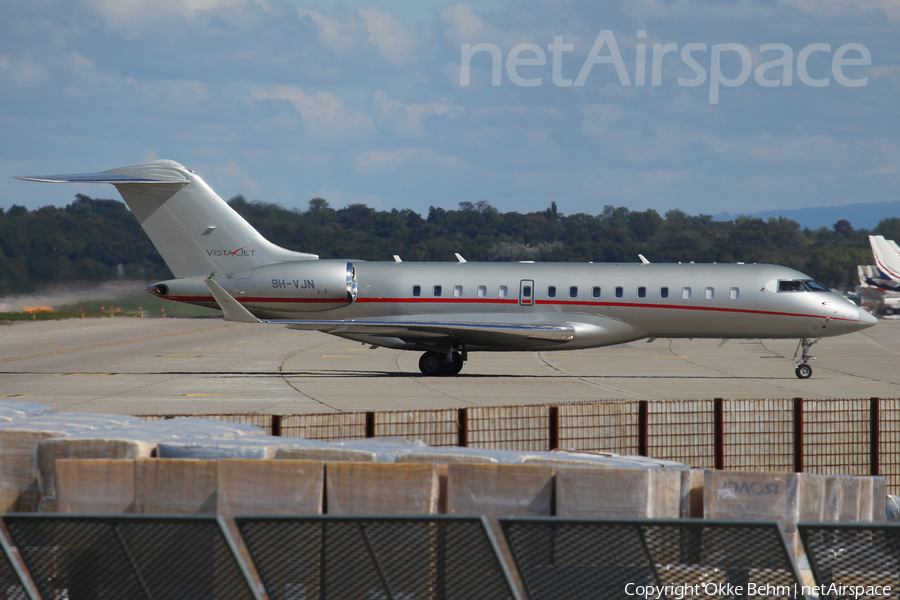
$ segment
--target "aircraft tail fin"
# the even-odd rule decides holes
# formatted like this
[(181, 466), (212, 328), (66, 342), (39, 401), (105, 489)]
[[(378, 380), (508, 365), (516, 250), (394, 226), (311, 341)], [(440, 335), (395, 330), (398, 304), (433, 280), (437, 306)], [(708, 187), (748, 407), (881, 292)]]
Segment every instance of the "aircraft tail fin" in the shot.
[(877, 266), (884, 279), (893, 280), (900, 280), (900, 247), (892, 240), (887, 240), (882, 236), (869, 236), (870, 243)]
[(24, 180), (48, 182), (108, 183), (115, 186), (132, 211), (176, 278), (207, 275), (212, 271), (229, 275), (265, 265), (288, 261), (317, 259), (318, 255), (296, 252), (282, 248), (268, 241), (224, 201), (198, 176), (178, 163), (170, 160), (159, 160), (142, 165), (89, 174), (20, 177)]

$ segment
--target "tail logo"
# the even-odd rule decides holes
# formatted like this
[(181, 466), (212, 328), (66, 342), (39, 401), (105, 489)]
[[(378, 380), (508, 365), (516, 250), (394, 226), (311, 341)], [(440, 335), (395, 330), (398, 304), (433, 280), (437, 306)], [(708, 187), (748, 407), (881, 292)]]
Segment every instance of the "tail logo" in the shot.
[(208, 256), (254, 256), (256, 250), (252, 249), (249, 249), (245, 246), (232, 251), (223, 249), (207, 249), (205, 250)]

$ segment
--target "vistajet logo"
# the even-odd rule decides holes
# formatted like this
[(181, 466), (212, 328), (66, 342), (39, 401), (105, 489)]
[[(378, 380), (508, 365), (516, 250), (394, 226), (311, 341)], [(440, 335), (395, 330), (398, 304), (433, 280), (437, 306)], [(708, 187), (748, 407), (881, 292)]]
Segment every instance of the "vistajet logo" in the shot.
[(232, 251), (231, 250), (217, 249), (205, 249), (209, 257), (217, 256), (215, 257), (230, 256), (252, 256), (256, 253), (254, 249), (249, 249), (245, 246)]
[[(584, 86), (596, 65), (612, 65), (621, 86), (646, 86), (649, 66), (650, 86), (663, 86), (664, 67), (686, 73), (685, 66), (693, 72), (693, 77), (677, 77), (677, 85), (684, 87), (697, 87), (709, 83), (709, 104), (719, 104), (721, 87), (738, 87), (748, 82), (752, 73), (757, 84), (762, 87), (793, 86), (795, 68), (800, 83), (812, 87), (828, 87), (832, 80), (845, 87), (860, 87), (868, 85), (868, 77), (850, 77), (860, 72), (845, 73), (843, 68), (872, 66), (871, 53), (867, 47), (858, 43), (843, 44), (832, 52), (831, 44), (817, 43), (806, 45), (795, 54), (792, 47), (783, 43), (762, 44), (755, 56), (766, 61), (754, 66), (753, 53), (745, 46), (738, 43), (707, 44), (703, 43), (690, 43), (680, 46), (676, 43), (654, 43), (648, 53), (648, 44), (639, 41), (647, 38), (647, 30), (637, 30), (634, 68), (630, 73), (612, 30), (601, 30), (574, 80), (563, 76), (564, 53), (575, 51), (575, 44), (563, 43), (564, 36), (555, 36), (546, 49), (551, 55), (550, 75), (553, 85), (559, 87)], [(506, 57), (505, 65), (508, 80), (519, 87), (542, 86), (545, 77), (525, 78), (518, 73), (519, 67), (543, 67), (547, 65), (547, 54), (539, 44), (521, 43), (512, 48)], [(493, 43), (461, 44), (460, 86), (467, 87), (471, 84), (471, 65), (473, 58), (480, 53), (488, 53), (491, 61), (491, 86), (500, 86), (502, 81), (501, 71), (503, 60), (501, 49)], [(811, 76), (808, 66), (810, 57), (825, 58), (819, 54), (830, 55), (831, 77), (820, 71)], [(739, 59), (740, 68), (730, 64)], [(723, 72), (723, 60), (729, 63)]]

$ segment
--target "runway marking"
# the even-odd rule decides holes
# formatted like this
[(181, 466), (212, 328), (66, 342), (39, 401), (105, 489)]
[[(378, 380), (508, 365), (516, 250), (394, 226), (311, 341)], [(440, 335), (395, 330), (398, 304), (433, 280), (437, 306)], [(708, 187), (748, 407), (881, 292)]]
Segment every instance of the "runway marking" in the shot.
[(96, 376), (113, 375), (112, 373), (90, 372), (79, 372), (75, 373), (66, 373), (61, 375), (72, 376)]
[(0, 398), (11, 398), (24, 397), (28, 395), (26, 394), (2, 394), (4, 395), (0, 395)]
[(111, 342), (89, 346), (49, 352), (38, 354), (0, 359), (0, 362), (4, 362), (25, 359), (47, 356), (68, 352), (92, 349), (115, 345), (173, 336), (213, 330), (226, 327), (232, 327), (239, 324), (235, 324), (221, 325), (213, 327), (197, 329), (186, 331), (163, 334), (114, 342)]

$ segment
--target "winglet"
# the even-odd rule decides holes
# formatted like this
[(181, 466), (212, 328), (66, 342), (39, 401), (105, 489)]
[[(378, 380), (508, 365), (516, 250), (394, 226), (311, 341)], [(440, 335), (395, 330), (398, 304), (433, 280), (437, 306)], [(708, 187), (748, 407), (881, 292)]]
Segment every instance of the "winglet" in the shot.
[(212, 276), (204, 281), (223, 312), (225, 320), (249, 323), (261, 323), (262, 321), (253, 315), (213, 280)]

